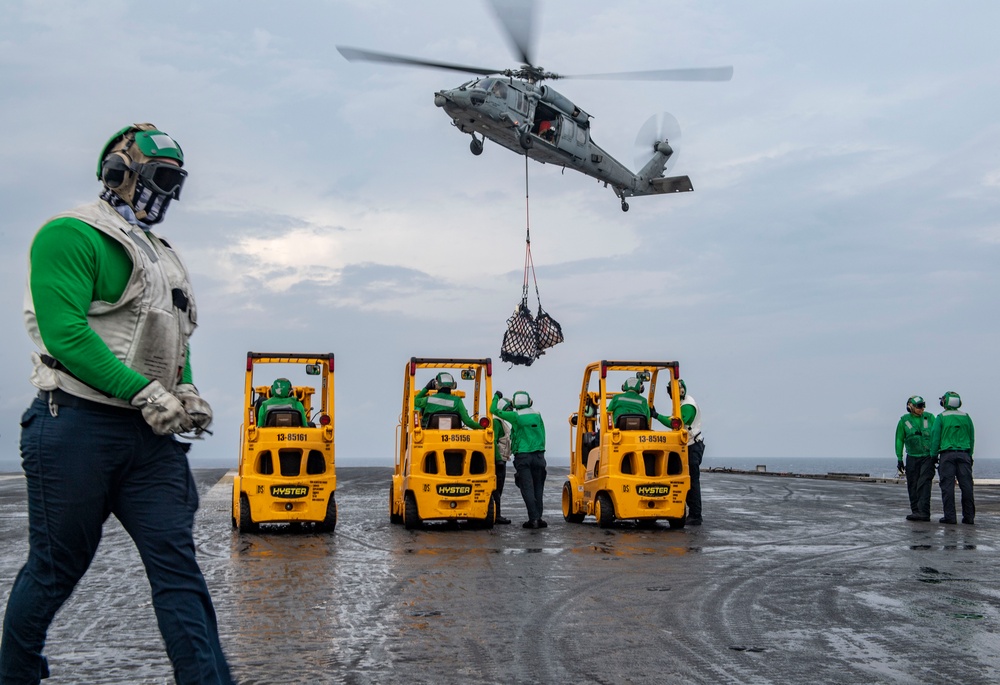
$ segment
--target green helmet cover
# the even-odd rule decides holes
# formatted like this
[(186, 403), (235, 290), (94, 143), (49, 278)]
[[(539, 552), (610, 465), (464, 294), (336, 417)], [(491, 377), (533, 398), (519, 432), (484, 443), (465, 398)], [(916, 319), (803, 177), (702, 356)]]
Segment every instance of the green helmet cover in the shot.
[(290, 396), (292, 392), (292, 384), (287, 378), (278, 378), (273, 383), (271, 387), (272, 397), (282, 398), (286, 398)]
[(452, 374), (447, 372), (439, 372), (436, 377), (436, 384), (438, 389), (445, 389), (443, 388), (453, 389), (457, 387), (457, 384)]
[(530, 407), (532, 403), (530, 396), (526, 391), (518, 391), (513, 394), (512, 400), (512, 404), (515, 409), (522, 409)]
[(962, 404), (962, 400), (957, 392), (947, 391), (940, 399), (941, 406), (945, 409), (959, 409)]
[(636, 377), (631, 377), (626, 379), (622, 385), (622, 391), (631, 391), (638, 393), (642, 393), (644, 390), (644, 386), (641, 380)]
[(109, 139), (103, 148), (99, 157), (97, 169), (97, 178), (102, 179), (103, 164), (109, 152), (120, 139), (135, 131), (134, 143), (142, 154), (149, 158), (167, 158), (175, 160), (182, 166), (184, 161), (183, 153), (178, 143), (167, 134), (154, 128), (143, 130), (139, 127), (152, 126), (151, 124), (135, 124), (122, 128)]

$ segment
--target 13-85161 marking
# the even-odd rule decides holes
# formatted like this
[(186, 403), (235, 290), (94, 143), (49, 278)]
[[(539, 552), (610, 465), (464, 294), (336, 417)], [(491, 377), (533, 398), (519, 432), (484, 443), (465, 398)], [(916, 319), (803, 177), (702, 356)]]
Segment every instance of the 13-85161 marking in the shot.
[(307, 435), (300, 433), (284, 433), (277, 435), (277, 441), (307, 441)]

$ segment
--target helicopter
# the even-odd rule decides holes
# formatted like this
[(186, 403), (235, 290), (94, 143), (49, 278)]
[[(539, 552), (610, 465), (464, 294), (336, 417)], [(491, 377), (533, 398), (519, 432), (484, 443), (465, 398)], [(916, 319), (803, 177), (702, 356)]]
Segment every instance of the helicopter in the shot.
[(531, 54), (534, 14), (530, 0), (511, 2), (491, 0), (490, 5), (521, 63), (519, 68), (498, 69), (455, 64), (338, 45), (337, 49), (347, 61), (365, 61), (463, 72), (476, 76), (457, 87), (434, 92), (434, 104), (445, 111), (459, 131), (471, 136), (470, 149), (474, 155), (481, 155), (486, 139), (538, 162), (568, 167), (603, 182), (620, 199), (622, 211), (628, 212), (628, 197), (694, 191), (689, 176), (663, 176), (676, 159), (675, 146), (680, 132), (675, 118), (666, 113), (652, 118), (641, 128), (638, 143), (643, 143), (645, 155), (652, 155), (637, 172), (633, 172), (595, 143), (591, 135), (590, 114), (543, 81), (565, 79), (666, 81), (729, 81), (733, 73), (732, 66), (576, 75), (566, 75), (550, 72), (535, 64)]

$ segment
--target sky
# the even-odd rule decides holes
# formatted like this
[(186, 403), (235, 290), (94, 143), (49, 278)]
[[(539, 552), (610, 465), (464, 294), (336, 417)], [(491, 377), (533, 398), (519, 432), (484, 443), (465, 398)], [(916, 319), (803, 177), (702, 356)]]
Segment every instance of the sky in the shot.
[(893, 457), (893, 432), (910, 394), (922, 394), (933, 412), (945, 390), (958, 391), (979, 429), (976, 457), (999, 457), (1000, 441), (988, 418), (1000, 413), (997, 364), (1000, 228), (1000, 4), (987, 0), (961, 2), (884, 0), (549, 2), (537, 5), (535, 61), (547, 69), (568, 74), (732, 65), (735, 76), (727, 83), (561, 81), (548, 83), (593, 116), (591, 135), (607, 152), (634, 169), (635, 136), (649, 116), (669, 111), (683, 131), (672, 173), (690, 175), (694, 193), (633, 198), (626, 214), (612, 192), (585, 175), (529, 163), (531, 245), (543, 308), (562, 325), (565, 340), (527, 368), (498, 361), (506, 322), (521, 299), (526, 219), (524, 158), (489, 142), (478, 158), (432, 97), (467, 80), (460, 73), (345, 61), (336, 44), (499, 69), (518, 65), (487, 3), (466, 0), (184, 1), (158, 6), (131, 0), (9, 0), (0, 5), (0, 233), (1, 238), (0, 337), (0, 466), (17, 469), (19, 418), (35, 392), (28, 382), (32, 346), (21, 325), (27, 252), (34, 233), (50, 216), (97, 197), (96, 156), (110, 135), (129, 123), (151, 121), (182, 144), (189, 180), (158, 230), (179, 250), (192, 273), (201, 324), (191, 341), (195, 383), (215, 409), (214, 435), (190, 451), (193, 466), (237, 464), (246, 351), (335, 353), (337, 453), (341, 465), (392, 465), (405, 362), (411, 357), (493, 357), (496, 389), (530, 391), (547, 424), (549, 464), (568, 463), (569, 416), (576, 408), (584, 366), (600, 359), (676, 360), (703, 413), (707, 467), (714, 457)]

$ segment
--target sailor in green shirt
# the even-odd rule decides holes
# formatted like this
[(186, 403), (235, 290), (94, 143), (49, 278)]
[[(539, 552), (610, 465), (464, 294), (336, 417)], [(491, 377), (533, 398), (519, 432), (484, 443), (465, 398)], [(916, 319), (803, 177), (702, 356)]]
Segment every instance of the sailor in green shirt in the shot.
[[(421, 412), (422, 419), (421, 423), (424, 428), (428, 427), (432, 415), (440, 413), (458, 415), (461, 421), (468, 427), (474, 430), (484, 430), (484, 427), (480, 425), (470, 417), (460, 396), (451, 393), (458, 385), (450, 372), (439, 372), (435, 378), (430, 380), (425, 387), (418, 392), (414, 399), (414, 407)], [(437, 390), (435, 394), (429, 395), (430, 390)], [(460, 428), (455, 425), (453, 429)]]
[(309, 422), (303, 405), (293, 393), (293, 386), (287, 378), (278, 378), (272, 384), (270, 397), (261, 404), (258, 410), (257, 426), (265, 426), (267, 411), (275, 409), (286, 409), (298, 413), (301, 427), (307, 427)]
[(935, 420), (932, 431), (930, 445), (931, 454), (937, 456), (939, 481), (942, 494), (943, 514), (940, 523), (957, 524), (954, 488), (956, 478), (961, 492), (962, 523), (972, 525), (975, 517), (975, 508), (972, 476), (974, 444), (975, 439), (973, 422), (968, 414), (959, 410), (962, 405), (959, 393), (948, 391), (939, 399), (943, 410)]
[[(911, 513), (905, 519), (912, 521), (929, 521), (932, 484), (936, 460), (931, 452), (931, 433), (934, 423), (934, 415), (925, 411), (925, 401), (921, 396), (913, 395), (906, 402), (907, 413), (900, 418), (895, 432), (895, 449), (897, 461), (897, 468), (905, 474), (907, 484)], [(906, 461), (904, 466), (903, 457), (904, 447), (906, 454)]]
[(541, 518), (543, 511), (543, 490), (547, 473), (544, 453), (546, 440), (544, 423), (539, 412), (532, 407), (533, 403), (528, 393), (523, 391), (516, 391), (511, 399), (512, 410), (499, 409), (499, 403), (503, 396), (498, 390), (494, 395), (490, 409), (491, 414), (511, 424), (511, 448), (514, 455), (514, 464), (516, 472), (515, 483), (521, 492), (527, 511), (529, 520), (523, 524), (524, 528), (538, 529), (547, 527), (547, 523)]
[(104, 523), (112, 513), (132, 538), (145, 567), (153, 607), (177, 683), (227, 684), (233, 682), (221, 647), (211, 597), (195, 556), (193, 525), (198, 499), (186, 454), (191, 445), (177, 441), (176, 434), (206, 432), (213, 411), (192, 383), (189, 340), (197, 324), (197, 308), (188, 272), (175, 249), (155, 232), (172, 202), (178, 200), (187, 175), (180, 145), (150, 123), (124, 126), (107, 141), (98, 158), (99, 199), (53, 217), (39, 229), (30, 247), (24, 324), (35, 347), (30, 381), (39, 392), (21, 419), (21, 454), (28, 496), (29, 552), (9, 592), (0, 647), (0, 683), (36, 683), (50, 675), (43, 651), (49, 624), (82, 579), (98, 550)]
[[(511, 425), (494, 415), (493, 422), (496, 483), (495, 498), (496, 515), (495, 524), (510, 524), (511, 520), (501, 515), (501, 500), (506, 478), (507, 463), (511, 458), (512, 454), (511, 445)], [(505, 402), (503, 410), (508, 412), (511, 408), (509, 402)]]
[(612, 413), (612, 425), (617, 426), (619, 418), (624, 415), (636, 415), (645, 417), (647, 427), (649, 426), (650, 412), (647, 399), (640, 394), (644, 391), (644, 383), (637, 377), (629, 377), (622, 384), (622, 393), (614, 395), (608, 404), (608, 411)]

